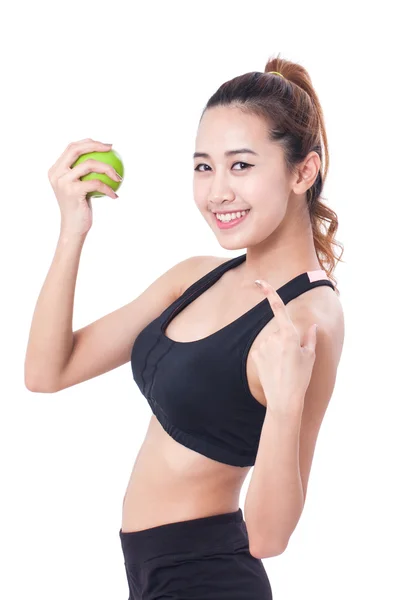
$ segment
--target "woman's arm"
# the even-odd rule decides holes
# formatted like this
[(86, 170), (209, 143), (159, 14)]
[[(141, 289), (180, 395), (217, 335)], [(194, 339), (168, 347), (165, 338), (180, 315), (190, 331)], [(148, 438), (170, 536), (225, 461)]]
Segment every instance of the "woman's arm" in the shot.
[[(274, 398), (273, 405), (286, 407), (283, 411), (273, 410), (267, 411), (263, 426), (256, 460), (245, 501), (244, 512), (252, 555), (262, 558), (274, 556), (284, 551), (302, 513), (304, 505), (313, 456), (320, 427), (334, 388), (337, 370), (343, 343), (343, 323), (342, 314), (339, 309), (336, 320), (331, 318), (324, 320), (322, 315), (313, 314), (311, 310), (307, 316), (303, 315), (294, 323), (300, 339), (304, 339), (312, 323), (318, 323), (317, 341), (315, 351), (315, 359), (309, 384), (304, 393), (301, 384), (297, 395), (283, 386)], [(267, 398), (272, 386), (262, 385)], [(296, 382), (296, 373), (292, 374)]]

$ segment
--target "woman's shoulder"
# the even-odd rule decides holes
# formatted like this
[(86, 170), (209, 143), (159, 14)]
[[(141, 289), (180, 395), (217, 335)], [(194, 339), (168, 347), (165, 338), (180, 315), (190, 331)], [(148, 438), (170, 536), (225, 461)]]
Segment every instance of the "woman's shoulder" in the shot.
[(229, 260), (229, 257), (220, 257), (209, 255), (197, 255), (188, 258), (185, 262), (185, 268), (182, 275), (182, 280), (181, 293), (185, 292), (191, 285), (225, 262)]
[(337, 349), (339, 357), (344, 340), (344, 314), (342, 304), (338, 295), (330, 286), (319, 286), (296, 298), (296, 302), (290, 303), (287, 306), (291, 318), (297, 328), (304, 333), (312, 323), (317, 323), (320, 332), (319, 336), (323, 336), (329, 339), (329, 344)]

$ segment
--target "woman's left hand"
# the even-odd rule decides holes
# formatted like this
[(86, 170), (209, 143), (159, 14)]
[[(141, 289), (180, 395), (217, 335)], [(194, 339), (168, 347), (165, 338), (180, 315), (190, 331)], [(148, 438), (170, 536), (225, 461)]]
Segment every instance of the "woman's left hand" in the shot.
[(265, 293), (275, 317), (277, 330), (270, 334), (260, 333), (260, 342), (257, 349), (252, 350), (251, 354), (257, 369), (258, 375), (266, 397), (268, 410), (275, 414), (286, 415), (303, 410), (305, 393), (309, 385), (315, 360), (316, 334), (316, 324), (311, 325), (306, 334), (303, 346), (296, 329), (281, 298), (274, 288), (264, 280), (257, 280), (261, 283), (260, 289)]

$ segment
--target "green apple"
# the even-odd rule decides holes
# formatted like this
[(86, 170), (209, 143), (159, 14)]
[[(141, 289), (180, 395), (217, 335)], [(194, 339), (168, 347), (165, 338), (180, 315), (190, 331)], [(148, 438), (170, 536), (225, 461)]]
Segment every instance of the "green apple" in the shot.
[[(93, 159), (111, 165), (120, 176), (124, 178), (124, 166), (121, 157), (115, 150), (112, 149), (106, 152), (92, 152), (83, 154), (73, 163), (72, 167), (73, 167), (89, 159)], [(80, 178), (81, 181), (86, 181), (95, 179), (103, 182), (115, 191), (119, 188), (122, 182), (117, 182), (104, 173), (98, 173), (92, 172), (86, 175), (85, 175)], [(106, 195), (103, 192), (93, 191), (87, 193), (87, 198), (94, 197), (101, 197)]]

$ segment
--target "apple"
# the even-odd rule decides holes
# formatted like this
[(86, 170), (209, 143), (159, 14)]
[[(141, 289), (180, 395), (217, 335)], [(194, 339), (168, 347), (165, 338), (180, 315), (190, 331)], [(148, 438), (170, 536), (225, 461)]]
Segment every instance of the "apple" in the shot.
[[(92, 152), (83, 154), (73, 163), (72, 167), (73, 167), (89, 159), (93, 159), (111, 165), (120, 176), (124, 178), (124, 166), (121, 157), (115, 150), (112, 149), (106, 152)], [(122, 182), (118, 182), (110, 178), (104, 173), (98, 173), (92, 172), (86, 175), (85, 175), (80, 178), (81, 181), (86, 181), (95, 179), (103, 182), (109, 186), (115, 191), (118, 190)], [(94, 197), (101, 197), (106, 195), (103, 192), (93, 191), (87, 193), (87, 198)]]

